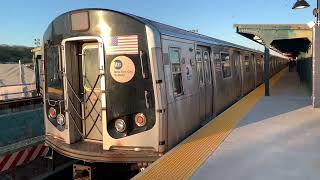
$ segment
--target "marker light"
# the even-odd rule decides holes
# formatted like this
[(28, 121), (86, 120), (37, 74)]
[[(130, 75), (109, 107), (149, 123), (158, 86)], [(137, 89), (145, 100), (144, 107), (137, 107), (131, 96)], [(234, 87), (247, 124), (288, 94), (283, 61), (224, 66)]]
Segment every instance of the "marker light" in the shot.
[(139, 113), (135, 115), (135, 122), (137, 126), (141, 127), (146, 125), (146, 118), (144, 114), (143, 113)]
[(56, 118), (56, 110), (52, 107), (50, 107), (49, 112), (49, 118)]
[(57, 119), (57, 123), (62, 126), (65, 125), (65, 121), (66, 123), (65, 118), (63, 114), (58, 114)]
[(121, 119), (117, 119), (115, 122), (115, 126), (116, 130), (120, 133), (123, 133), (126, 129), (126, 125), (125, 120)]

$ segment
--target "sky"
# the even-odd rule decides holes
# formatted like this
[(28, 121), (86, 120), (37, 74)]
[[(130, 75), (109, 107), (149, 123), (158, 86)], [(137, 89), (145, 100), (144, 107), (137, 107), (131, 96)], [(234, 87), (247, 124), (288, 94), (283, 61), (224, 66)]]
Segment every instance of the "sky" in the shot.
[(220, 39), (257, 49), (261, 49), (261, 46), (237, 34), (235, 29), (233, 28), (233, 24), (305, 24), (315, 19), (312, 14), (312, 10), (316, 5), (316, 0), (307, 0), (311, 6), (310, 8), (298, 10), (291, 9), (296, 0), (163, 0), (159, 1), (149, 0), (50, 0), (30, 0), (26, 1), (16, 0), (6, 0), (1, 2), (0, 11), (0, 44), (34, 46), (34, 38), (42, 39), (44, 33), (48, 25), (53, 19), (61, 14), (71, 10), (82, 8), (103, 8), (116, 10), (133, 14), (151, 19), (160, 22), (188, 30), (194, 29), (198, 29), (199, 33), (211, 36)]

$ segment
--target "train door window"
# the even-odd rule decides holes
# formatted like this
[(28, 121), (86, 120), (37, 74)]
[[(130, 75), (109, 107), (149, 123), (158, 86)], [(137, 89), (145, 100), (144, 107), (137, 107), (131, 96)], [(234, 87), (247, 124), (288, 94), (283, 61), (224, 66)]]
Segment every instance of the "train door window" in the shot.
[(204, 84), (204, 77), (203, 68), (202, 57), (201, 50), (199, 49), (197, 49), (196, 53), (197, 69), (199, 80), (200, 84)]
[(210, 59), (209, 54), (206, 50), (205, 52), (204, 50), (203, 55), (204, 64), (205, 68), (204, 66), (205, 70), (205, 78), (208, 83), (211, 84), (211, 74)]
[[(99, 71), (99, 66), (95, 65), (97, 64), (99, 59), (98, 56), (99, 52), (98, 45), (87, 45), (83, 47), (83, 54), (84, 54), (83, 58), (83, 62), (82, 67), (84, 80), (83, 85), (85, 90), (91, 92), (94, 85), (97, 80), (98, 76), (97, 75)], [(95, 89), (93, 90), (99, 90), (100, 88), (100, 83), (97, 83)]]
[(253, 65), (255, 61), (256, 61), (255, 56), (254, 54), (251, 54), (251, 61)]
[(234, 54), (235, 59), (234, 64), (235, 69), (237, 69), (238, 65), (238, 59), (237, 61), (238, 57), (238, 54), (239, 56), (238, 52), (235, 51), (234, 53), (235, 55)]
[(181, 56), (180, 49), (176, 48), (170, 48), (169, 51), (169, 56), (171, 64), (172, 74), (173, 92), (174, 96), (178, 96), (183, 94), (183, 85), (182, 80), (181, 63)]
[(227, 53), (223, 53), (222, 51), (221, 56), (221, 64), (222, 68), (223, 78), (227, 78), (231, 77), (232, 73), (231, 75), (231, 68), (230, 55)]
[(249, 56), (245, 56), (245, 58), (244, 63), (246, 72), (250, 72), (250, 67)]

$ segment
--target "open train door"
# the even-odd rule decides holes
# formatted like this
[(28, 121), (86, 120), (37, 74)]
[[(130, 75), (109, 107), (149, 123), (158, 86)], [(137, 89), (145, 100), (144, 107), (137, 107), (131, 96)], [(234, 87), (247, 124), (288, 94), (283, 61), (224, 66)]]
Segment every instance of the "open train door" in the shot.
[(99, 63), (100, 65), (99, 52), (99, 43), (86, 43), (82, 45), (82, 73), (83, 95), (83, 106), (82, 117), (84, 120), (82, 124), (84, 137), (88, 140), (103, 141), (102, 115), (102, 106), (101, 91), (100, 68)]
[(100, 37), (82, 36), (63, 40), (62, 45), (64, 47), (62, 52), (64, 58), (63, 63), (65, 74), (64, 78), (66, 109), (67, 109), (66, 118), (70, 126), (69, 130), (70, 136), (70, 143), (78, 142), (79, 140), (92, 141), (103, 144), (103, 136), (106, 132), (105, 124), (106, 126), (106, 111), (105, 92), (104, 55), (103, 42)]

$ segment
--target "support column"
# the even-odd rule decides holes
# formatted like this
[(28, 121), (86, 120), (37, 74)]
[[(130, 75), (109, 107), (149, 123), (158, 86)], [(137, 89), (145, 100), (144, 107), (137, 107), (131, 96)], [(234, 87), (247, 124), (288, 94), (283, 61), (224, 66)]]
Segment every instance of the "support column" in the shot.
[(313, 66), (312, 71), (313, 84), (312, 93), (312, 103), (314, 108), (319, 108), (320, 106), (320, 27), (316, 25), (313, 29), (313, 58), (312, 62)]
[(40, 95), (40, 77), (39, 62), (41, 60), (36, 57), (38, 56), (35, 56), (34, 61), (34, 67), (35, 79), (36, 87), (37, 95)]
[(268, 49), (265, 45), (264, 60), (264, 75), (265, 91), (265, 96), (270, 96), (269, 80), (270, 79), (269, 64), (270, 60), (269, 59), (270, 52), (269, 51), (269, 47)]

